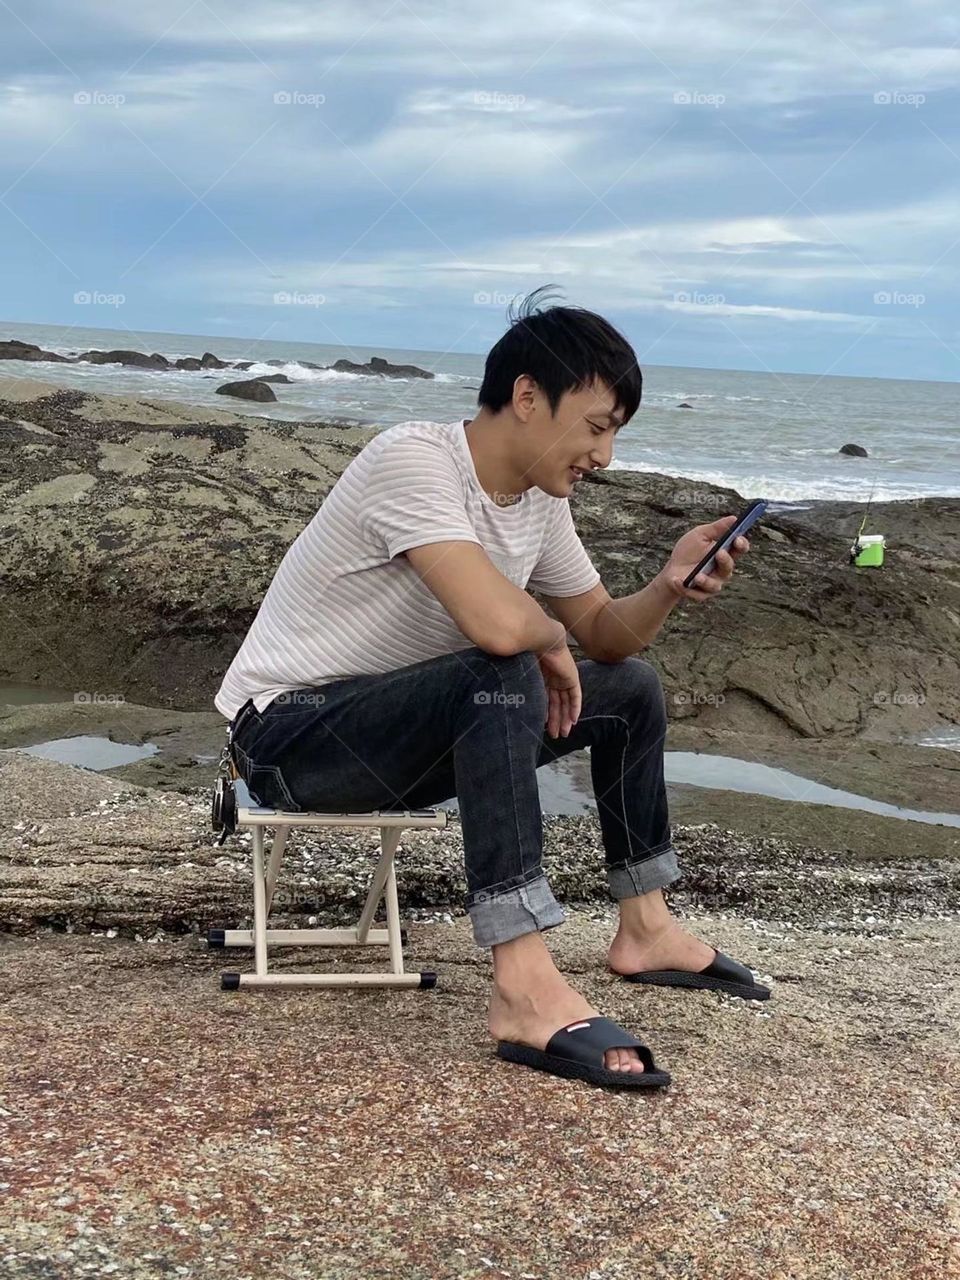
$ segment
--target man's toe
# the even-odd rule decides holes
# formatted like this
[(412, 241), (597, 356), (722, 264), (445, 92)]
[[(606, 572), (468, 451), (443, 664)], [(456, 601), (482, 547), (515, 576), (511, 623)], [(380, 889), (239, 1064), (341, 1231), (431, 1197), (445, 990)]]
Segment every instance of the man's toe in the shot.
[(643, 1063), (636, 1052), (626, 1049), (612, 1049), (606, 1056), (606, 1066), (612, 1070), (635, 1071), (643, 1071)]

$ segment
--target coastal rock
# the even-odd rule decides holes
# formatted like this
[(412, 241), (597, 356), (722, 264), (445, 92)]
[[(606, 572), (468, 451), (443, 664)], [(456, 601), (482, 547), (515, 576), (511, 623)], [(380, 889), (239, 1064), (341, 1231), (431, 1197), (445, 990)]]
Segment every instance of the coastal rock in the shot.
[(277, 398), (271, 387), (265, 385), (266, 379), (252, 379), (224, 384), (216, 389), (216, 394), (232, 396), (258, 402), (275, 402)]
[(174, 366), (178, 369), (190, 371), (198, 371), (203, 367), (200, 360), (195, 357), (184, 357), (176, 360)]
[(205, 369), (224, 369), (230, 367), (228, 362), (222, 360), (211, 352), (204, 352), (200, 360), (201, 367)]
[(368, 363), (362, 364), (356, 363), (346, 359), (337, 360), (330, 368), (335, 371), (386, 377), (432, 379), (435, 375), (416, 366), (410, 365), (394, 365), (380, 357), (372, 357)]
[(855, 443), (846, 443), (840, 448), (838, 452), (847, 456), (868, 457), (867, 449)]
[(681, 402), (675, 407), (682, 409), (693, 409), (693, 407), (690, 403), (686, 402)]
[[(377, 433), (357, 427), (273, 421), (168, 402), (162, 404), (63, 390), (10, 377), (0, 383), (0, 472), (6, 516), (0, 528), (0, 589), (17, 607), (0, 618), (4, 678), (59, 685), (65, 664), (84, 688), (113, 690), (122, 670), (124, 697), (155, 706), (207, 710), (284, 553), (360, 446)], [(960, 722), (960, 498), (872, 504), (872, 518), (894, 548), (881, 573), (858, 574), (848, 566), (848, 549), (863, 516), (861, 503), (814, 502), (809, 510), (769, 517), (762, 524), (790, 538), (785, 544), (757, 537), (723, 594), (706, 604), (680, 603), (645, 656), (661, 674), (673, 720), (793, 739), (900, 735)], [(579, 533), (613, 597), (635, 593), (654, 577), (682, 533), (744, 505), (740, 493), (698, 482), (693, 503), (687, 479), (617, 469), (576, 489), (570, 501)], [(253, 379), (260, 392), (274, 395), (271, 386)], [(36, 436), (24, 424), (56, 433)]]
[(18, 340), (10, 340), (8, 341), (0, 341), (0, 360), (46, 361), (50, 362), (63, 363), (69, 362), (68, 358), (58, 354), (44, 350), (35, 344), (25, 343)]
[(261, 375), (255, 380), (266, 383), (288, 384), (293, 381), (288, 375), (280, 373), (269, 375)]
[(77, 357), (77, 361), (98, 364), (108, 364), (117, 363), (128, 366), (150, 369), (165, 369), (169, 367), (169, 361), (161, 354), (148, 354), (141, 352), (120, 349), (107, 351), (91, 350), (83, 352)]

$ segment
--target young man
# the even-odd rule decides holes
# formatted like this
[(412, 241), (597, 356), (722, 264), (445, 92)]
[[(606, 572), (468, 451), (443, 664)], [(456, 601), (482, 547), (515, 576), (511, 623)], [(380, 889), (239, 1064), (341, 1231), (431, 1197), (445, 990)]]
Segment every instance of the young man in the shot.
[[(583, 308), (538, 308), (533, 294), (488, 356), (475, 418), (443, 423), (412, 420), (383, 431), (353, 459), (284, 557), (214, 703), (233, 723), (237, 766), (258, 802), (323, 812), (428, 807), (456, 795), (461, 815), (469, 912), (477, 944), (492, 948), (494, 979), (488, 1022), (502, 1058), (622, 1088), (668, 1084), (643, 1043), (600, 1015), (557, 971), (541, 933), (565, 920), (541, 869), (542, 825), (536, 774), (540, 765), (588, 745), (611, 894), (619, 901), (619, 928), (606, 957), (611, 970), (635, 981), (707, 987), (763, 998), (749, 971), (684, 931), (669, 913), (660, 890), (680, 876), (671, 842), (663, 775), (664, 698), (655, 669), (635, 655), (651, 643), (678, 600), (705, 601), (721, 590), (748, 544), (744, 537), (687, 591), (681, 582), (735, 517), (730, 516), (688, 531), (651, 583), (633, 595), (611, 600), (574, 529), (568, 498), (584, 473), (610, 464), (616, 434), (640, 407), (642, 377), (632, 348), (608, 322)], [(569, 631), (587, 656), (575, 663), (567, 644)], [(543, 594), (554, 619), (525, 590), (529, 585)]]

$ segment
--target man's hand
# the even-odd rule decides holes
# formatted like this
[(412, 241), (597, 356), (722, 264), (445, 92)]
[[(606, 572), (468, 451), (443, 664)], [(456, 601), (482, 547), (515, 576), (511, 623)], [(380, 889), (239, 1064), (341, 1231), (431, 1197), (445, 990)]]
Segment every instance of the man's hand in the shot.
[(546, 723), (548, 734), (552, 737), (566, 737), (576, 723), (580, 713), (582, 698), (578, 669), (565, 639), (557, 647), (539, 654), (538, 661), (548, 695), (548, 713)]
[(749, 550), (749, 541), (744, 535), (738, 536), (729, 551), (720, 550), (717, 554), (714, 567), (709, 574), (699, 573), (690, 589), (683, 586), (684, 580), (722, 535), (729, 531), (738, 517), (729, 514), (709, 524), (696, 526), (678, 540), (667, 563), (658, 576), (675, 596), (699, 602), (718, 594), (732, 575), (737, 557)]

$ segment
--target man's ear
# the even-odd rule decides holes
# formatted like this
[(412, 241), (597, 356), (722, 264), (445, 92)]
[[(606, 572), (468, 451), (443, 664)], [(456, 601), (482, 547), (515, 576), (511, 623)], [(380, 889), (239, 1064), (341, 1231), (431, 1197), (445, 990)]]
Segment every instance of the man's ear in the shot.
[(512, 406), (515, 416), (522, 422), (526, 423), (532, 415), (536, 408), (536, 395), (539, 390), (537, 382), (529, 375), (523, 374), (516, 378), (514, 385)]

